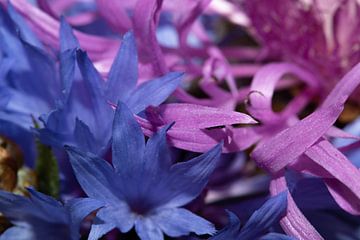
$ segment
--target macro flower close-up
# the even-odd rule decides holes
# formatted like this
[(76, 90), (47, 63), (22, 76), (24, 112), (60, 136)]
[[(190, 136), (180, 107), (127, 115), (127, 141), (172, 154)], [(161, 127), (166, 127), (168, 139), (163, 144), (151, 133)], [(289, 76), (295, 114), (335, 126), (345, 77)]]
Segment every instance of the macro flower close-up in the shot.
[(360, 1), (356, 0), (23, 0), (0, 0), (0, 240), (86, 239), (115, 240), (173, 240), (282, 240), (360, 240)]

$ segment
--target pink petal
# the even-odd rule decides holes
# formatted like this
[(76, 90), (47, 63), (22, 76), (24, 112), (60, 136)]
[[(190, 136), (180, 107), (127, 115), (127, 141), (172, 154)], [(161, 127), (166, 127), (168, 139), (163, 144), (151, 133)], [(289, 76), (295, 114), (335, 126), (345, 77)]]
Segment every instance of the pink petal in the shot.
[[(287, 199), (288, 205), (286, 215), (280, 220), (280, 224), (285, 232), (289, 235), (294, 237), (300, 240), (309, 240), (307, 239), (316, 240), (324, 239), (323, 238), (306, 218), (297, 206), (294, 200), (288, 191), (288, 201)], [(284, 176), (277, 178), (272, 180), (270, 184), (270, 193), (274, 196), (286, 190), (287, 190), (287, 186), (286, 181)]]

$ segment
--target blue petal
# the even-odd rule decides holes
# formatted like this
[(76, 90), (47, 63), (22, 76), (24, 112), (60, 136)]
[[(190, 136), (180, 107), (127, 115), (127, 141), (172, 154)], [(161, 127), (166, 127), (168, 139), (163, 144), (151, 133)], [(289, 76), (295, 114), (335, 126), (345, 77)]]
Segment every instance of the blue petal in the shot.
[(283, 234), (275, 233), (269, 233), (259, 239), (261, 240), (294, 240), (296, 239), (289, 236)]
[[(113, 112), (104, 95), (105, 86), (105, 82), (101, 77), (88, 57), (86, 53), (81, 50), (77, 50), (77, 61), (87, 89), (89, 92), (90, 108), (92, 112), (93, 116), (94, 126), (87, 124), (90, 128), (90, 129), (103, 127), (102, 131), (99, 131), (99, 134), (104, 135), (108, 133), (104, 130), (112, 120)], [(84, 121), (88, 120), (78, 117)], [(96, 133), (95, 136), (98, 137)], [(108, 139), (105, 139), (106, 142)]]
[[(68, 222), (68, 216), (62, 204), (53, 198), (37, 191), (29, 188), (28, 190), (30, 194), (31, 204), (29, 204), (29, 208), (37, 209), (37, 216), (41, 219), (48, 222), (55, 223), (57, 224), (62, 223), (66, 225)], [(48, 217), (51, 216), (51, 218)]]
[(141, 240), (162, 240), (164, 239), (163, 234), (159, 227), (157, 227), (155, 223), (151, 220), (148, 218), (141, 218), (137, 220), (135, 224), (135, 229), (137, 233)]
[(61, 99), (63, 104), (65, 104), (68, 100), (70, 94), (71, 88), (73, 84), (75, 72), (76, 51), (76, 49), (71, 49), (60, 53), (60, 76), (62, 84), (62, 92), (63, 98)]
[(79, 49), (79, 50), (76, 51), (77, 59), (78, 64), (82, 75), (85, 80), (85, 81), (89, 86), (89, 90), (91, 91), (91, 95), (95, 97), (95, 99), (98, 98), (102, 98), (103, 95), (104, 97), (104, 89), (105, 83), (89, 58), (88, 59), (87, 53)]
[(125, 104), (119, 102), (116, 111), (113, 124), (112, 149), (112, 159), (114, 168), (123, 176), (134, 173), (136, 169), (143, 161), (142, 159), (144, 154), (145, 142), (144, 136), (139, 125), (134, 118), (133, 115)]
[(75, 132), (75, 139), (78, 147), (79, 147), (83, 150), (81, 151), (91, 152), (95, 150), (93, 149), (99, 149), (99, 145), (98, 145), (96, 140), (94, 136), (91, 132), (88, 126), (80, 120), (78, 119), (76, 119)]
[(175, 207), (182, 206), (187, 203), (196, 198), (201, 192), (208, 182), (210, 176), (215, 169), (220, 158), (222, 144), (217, 144), (214, 148), (203, 154), (186, 162), (176, 163), (178, 164), (173, 165), (170, 171), (171, 176), (167, 183), (170, 188), (168, 191), (168, 196), (163, 198), (162, 200), (167, 206), (171, 206)]
[(8, 90), (4, 88), (0, 88), (0, 110), (4, 109), (10, 100), (11, 99), (11, 95), (9, 91)]
[(97, 240), (116, 227), (115, 224), (111, 223), (105, 223), (101, 220), (97, 218), (96, 217), (91, 227), (90, 233), (88, 239), (89, 240)]
[(181, 208), (170, 208), (168, 209), (162, 209), (157, 212), (152, 218), (153, 220), (160, 228), (166, 235), (173, 237), (177, 237), (190, 234), (191, 232), (195, 233), (199, 235), (208, 234), (213, 234), (215, 231), (214, 225), (206, 220), (200, 217), (185, 209)]
[(10, 2), (9, 1), (8, 8), (8, 12), (10, 16), (14, 23), (16, 23), (16, 24), (20, 31), (21, 35), (22, 38), (27, 42), (36, 47), (41, 48), (43, 47), (41, 42), (39, 40), (34, 33), (27, 24), (23, 17), (18, 13), (16, 11)]
[(118, 201), (118, 202), (111, 204), (113, 205), (108, 205), (103, 208), (101, 208), (98, 212), (96, 216), (100, 219), (107, 223), (110, 223), (115, 225), (121, 232), (125, 233), (127, 232), (133, 227), (137, 217), (137, 215), (133, 213), (129, 207), (126, 203), (122, 201)]
[(124, 100), (135, 87), (137, 82), (138, 76), (138, 62), (136, 46), (136, 42), (134, 36), (132, 32), (129, 32), (124, 35), (122, 43), (119, 51), (114, 61), (110, 70), (108, 78), (106, 95), (114, 104), (120, 100)]
[(157, 106), (166, 100), (178, 86), (182, 79), (183, 75), (182, 73), (173, 72), (167, 74), (160, 78), (148, 81), (144, 83), (138, 87), (130, 94), (129, 98), (125, 101), (130, 109), (131, 109), (133, 113), (138, 113), (142, 111), (147, 107), (151, 105), (153, 106)]
[(229, 211), (227, 211), (229, 222), (224, 228), (217, 232), (215, 236), (211, 237), (210, 240), (222, 240), (233, 239), (237, 239), (237, 237), (240, 233), (241, 223), (238, 217), (233, 213)]
[(60, 46), (61, 52), (72, 49), (75, 49), (79, 47), (79, 43), (76, 37), (74, 35), (71, 26), (68, 24), (63, 16), (61, 16), (60, 35)]
[(26, 66), (26, 69), (19, 69), (15, 64), (11, 69), (12, 73), (8, 79), (11, 86), (18, 91), (28, 95), (34, 98), (40, 99), (50, 105), (54, 104), (54, 99), (58, 97), (60, 93), (60, 82), (56, 73), (55, 61), (51, 58), (44, 52), (40, 49), (33, 46), (21, 40), (25, 54), (21, 55), (28, 59), (28, 66)]
[(82, 220), (92, 212), (98, 209), (104, 205), (105, 204), (101, 202), (93, 199), (87, 198), (83, 198), (81, 199), (73, 199), (66, 203), (66, 207), (70, 213), (71, 219), (71, 226), (73, 239), (79, 239), (80, 237), (79, 230)]
[(18, 226), (14, 226), (5, 231), (0, 237), (0, 240), (37, 240), (38, 238), (36, 237), (34, 232), (29, 228)]
[(62, 208), (62, 204), (58, 201), (51, 197), (42, 193), (30, 188), (27, 189), (30, 194), (31, 198), (31, 200), (35, 203), (39, 205), (45, 204), (45, 203), (52, 206), (60, 208), (61, 206)]
[(163, 173), (167, 173), (169, 171), (172, 164), (171, 155), (167, 143), (166, 138), (166, 134), (173, 124), (171, 124), (162, 128), (149, 139), (146, 144), (143, 163), (141, 165), (145, 171), (144, 174), (148, 173), (153, 176), (160, 178)]
[(271, 198), (267, 201), (265, 203), (261, 208), (254, 212), (242, 229), (239, 238), (244, 239), (248, 239), (250, 240), (255, 239), (261, 236), (272, 226), (278, 221), (285, 212), (287, 207), (287, 192), (282, 192), (276, 196)]
[(70, 157), (70, 161), (77, 179), (79, 183), (88, 196), (94, 199), (102, 200), (107, 203), (113, 203), (118, 201), (121, 196), (120, 192), (116, 187), (117, 183), (115, 174), (113, 169), (110, 164), (94, 155), (90, 153), (84, 153), (75, 147), (65, 146), (65, 148)]

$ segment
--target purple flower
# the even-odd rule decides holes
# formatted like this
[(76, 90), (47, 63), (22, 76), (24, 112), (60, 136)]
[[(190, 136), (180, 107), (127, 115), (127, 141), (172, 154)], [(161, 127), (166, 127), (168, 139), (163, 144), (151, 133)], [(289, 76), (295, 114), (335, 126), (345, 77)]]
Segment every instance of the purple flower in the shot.
[[(349, 137), (336, 129), (332, 128), (332, 126), (343, 110), (344, 104), (359, 83), (360, 65), (356, 65), (353, 69), (344, 76), (318, 109), (305, 118), (286, 128), (259, 143), (251, 154), (252, 158), (256, 161), (259, 166), (265, 169), (272, 175), (273, 179), (270, 185), (270, 190), (272, 194), (277, 194), (288, 188), (284, 173), (285, 168), (289, 168), (300, 172), (307, 173), (322, 178), (332, 196), (339, 206), (351, 214), (358, 215), (360, 212), (359, 199), (360, 201), (360, 189), (357, 183), (360, 179), (360, 172), (342, 153), (327, 140), (327, 135), (332, 136), (332, 134)], [(288, 194), (288, 207), (286, 216), (281, 220), (281, 224), (286, 233), (301, 239), (322, 239), (321, 236), (301, 212), (290, 194)], [(253, 96), (257, 106), (258, 113), (269, 111), (269, 103), (268, 92), (264, 94), (260, 94)]]
[[(323, 92), (328, 93), (334, 88), (340, 78), (348, 71), (359, 62), (360, 58), (358, 47), (360, 43), (360, 33), (358, 29), (360, 25), (359, 17), (360, 11), (359, 3), (355, 0), (349, 0), (343, 1), (335, 0), (327, 2), (321, 1), (297, 1), (289, 0), (281, 1), (253, 0), (243, 1), (243, 6), (251, 22), (251, 29), (253, 34), (263, 48), (264, 53), (268, 57), (296, 63), (314, 73), (317, 77)], [(356, 91), (353, 96), (353, 100), (360, 100), (356, 96), (360, 93)]]
[(84, 153), (74, 147), (66, 147), (76, 176), (83, 189), (91, 199), (96, 199), (106, 202), (105, 206), (98, 211), (97, 218), (91, 227), (90, 239), (96, 239), (113, 229), (117, 228), (122, 232), (127, 232), (134, 226), (137, 233), (141, 239), (162, 239), (164, 234), (174, 237), (186, 235), (192, 232), (199, 234), (210, 234), (214, 232), (214, 227), (211, 223), (181, 207), (191, 201), (199, 195), (207, 183), (210, 175), (215, 168), (221, 152), (221, 145), (218, 145), (208, 152), (186, 162), (172, 164), (169, 151), (166, 142), (166, 132), (171, 125), (163, 128), (148, 140), (145, 147), (143, 134), (140, 127), (125, 104), (119, 102), (115, 115), (113, 126), (112, 147), (112, 165), (90, 153)]
[(80, 236), (79, 231), (81, 221), (89, 214), (93, 211), (101, 207), (102, 203), (98, 201), (90, 199), (77, 199), (71, 200), (64, 205), (56, 200), (35, 190), (29, 189), (30, 198), (28, 198), (3, 191), (0, 191), (0, 212), (14, 225), (5, 231), (0, 237), (1, 240), (10, 239), (22, 239), (26, 240), (49, 239), (65, 239), (78, 240)]
[(215, 235), (208, 240), (226, 240), (231, 239), (233, 240), (238, 239), (245, 240), (260, 239), (264, 240), (277, 239), (291, 240), (292, 238), (282, 234), (274, 233), (267, 233), (272, 226), (278, 222), (281, 217), (285, 214), (286, 210), (287, 200), (287, 195), (285, 191), (271, 198), (262, 205), (259, 209), (255, 211), (246, 223), (241, 227), (240, 221), (236, 215), (232, 212), (228, 212), (229, 224)]

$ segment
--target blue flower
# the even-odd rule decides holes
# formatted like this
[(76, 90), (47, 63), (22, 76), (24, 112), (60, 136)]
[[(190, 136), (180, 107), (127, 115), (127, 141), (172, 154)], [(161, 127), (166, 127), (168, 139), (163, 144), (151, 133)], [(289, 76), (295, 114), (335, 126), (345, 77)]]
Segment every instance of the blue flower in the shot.
[[(61, 30), (61, 52), (60, 59), (61, 65), (60, 69), (63, 88), (63, 94), (56, 108), (47, 115), (42, 117), (45, 127), (40, 131), (40, 138), (46, 143), (51, 145), (64, 144), (74, 145), (79, 147), (86, 151), (90, 151), (96, 154), (100, 154), (104, 153), (108, 146), (111, 135), (111, 125), (114, 116), (114, 112), (111, 108), (109, 103), (115, 103), (119, 100), (125, 102), (135, 115), (151, 105), (157, 106), (167, 99), (170, 94), (176, 89), (179, 84), (183, 74), (174, 72), (159, 78), (151, 80), (137, 86), (138, 76), (138, 66), (137, 53), (134, 35), (130, 32), (124, 35), (122, 43), (118, 53), (112, 65), (107, 81), (104, 81), (85, 52), (78, 48), (78, 42), (74, 36), (70, 26), (62, 19)], [(75, 62), (77, 63), (83, 78), (78, 78), (74, 77), (76, 69)]]
[(29, 240), (48, 239), (61, 240), (65, 239), (76, 240), (80, 239), (79, 229), (81, 221), (90, 213), (103, 205), (101, 202), (90, 199), (73, 199), (64, 205), (50, 197), (29, 188), (30, 198), (28, 198), (0, 190), (0, 212), (6, 216), (14, 226), (8, 229), (0, 236), (0, 240)]
[(266, 234), (269, 230), (281, 217), (285, 213), (287, 204), (287, 193), (283, 192), (265, 202), (258, 210), (254, 212), (250, 218), (242, 228), (240, 221), (236, 215), (232, 212), (228, 212), (229, 223), (226, 227), (221, 230), (214, 236), (209, 239), (211, 240), (251, 240), (255, 239), (268, 240), (290, 240), (294, 238), (281, 234), (275, 233), (270, 233)]
[(127, 232), (134, 226), (137, 233), (142, 240), (163, 239), (163, 233), (173, 237), (184, 235), (194, 232), (198, 234), (210, 234), (214, 232), (214, 228), (211, 223), (185, 209), (180, 207), (188, 203), (198, 196), (206, 185), (209, 177), (215, 168), (221, 152), (221, 143), (209, 151), (189, 161), (173, 164), (166, 141), (166, 132), (170, 127), (170, 125), (162, 129), (151, 137), (145, 146), (144, 136), (139, 125), (135, 120), (131, 112), (125, 104), (119, 102), (113, 124), (112, 147), (112, 165), (90, 153), (85, 153), (74, 147), (66, 147), (76, 176), (83, 189), (91, 199), (97, 199), (106, 203), (104, 207), (98, 211), (96, 220), (92, 226), (89, 239), (97, 239), (114, 228), (118, 228), (122, 232)]

